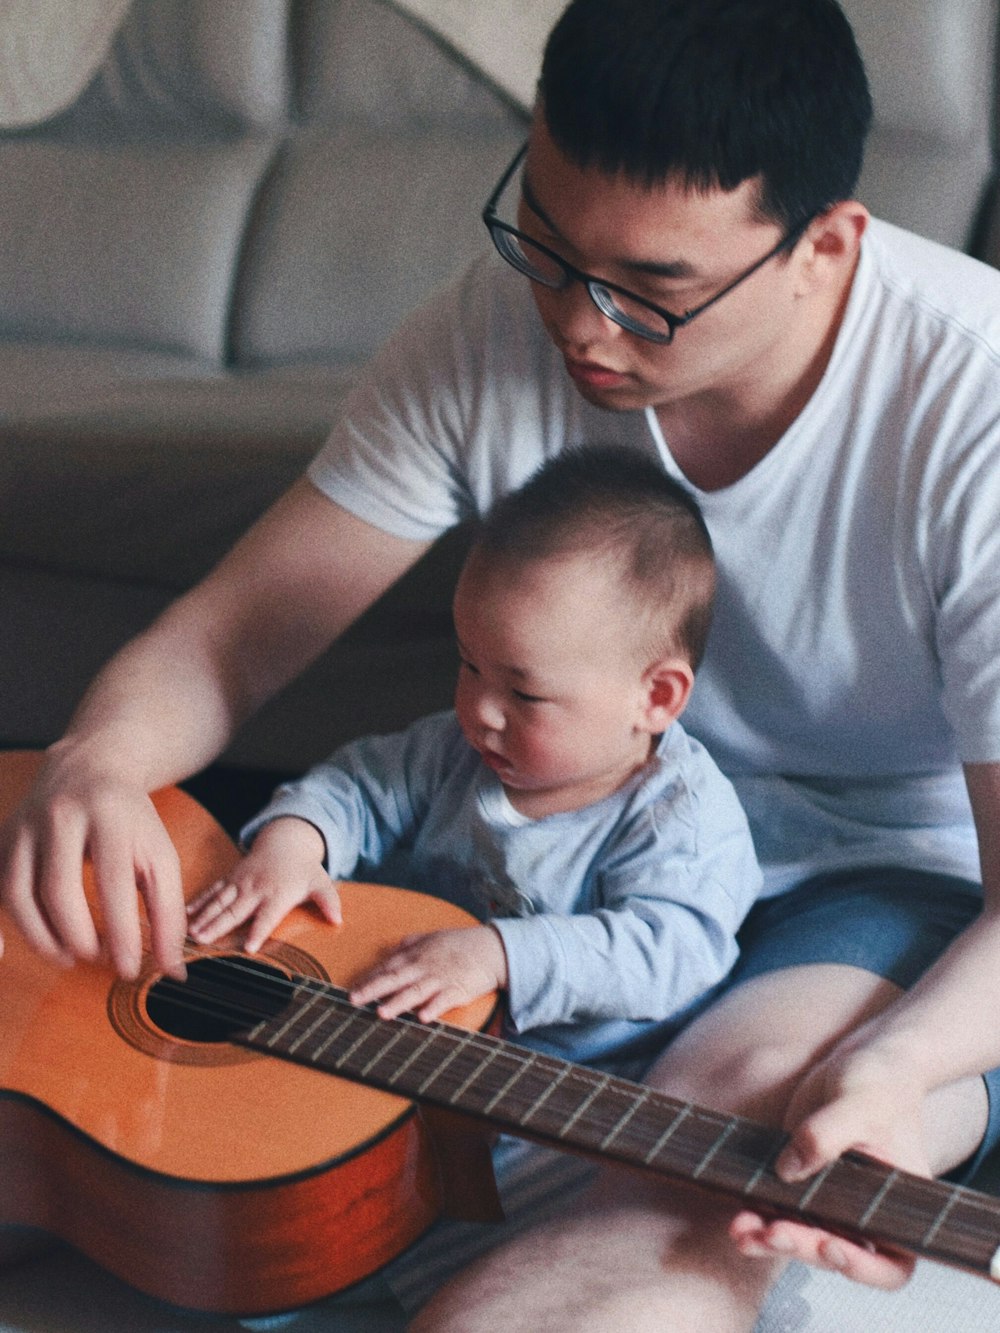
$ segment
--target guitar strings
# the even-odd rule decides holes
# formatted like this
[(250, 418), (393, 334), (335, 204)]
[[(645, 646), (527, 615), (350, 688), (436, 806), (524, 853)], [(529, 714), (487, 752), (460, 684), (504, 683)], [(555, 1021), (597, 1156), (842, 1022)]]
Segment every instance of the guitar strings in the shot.
[[(189, 938), (185, 941), (187, 961), (217, 959), (224, 971), (237, 975), (250, 999), (226, 997), (227, 1014), (248, 1021), (251, 1027), (276, 1016), (270, 1003), (276, 992), (282, 992), (290, 999), (297, 995), (322, 997), (340, 1012), (354, 1008), (359, 1013), (374, 1013), (374, 1006), (352, 1006), (346, 990), (325, 981), (300, 974), (288, 975), (274, 959), (222, 952), (215, 946), (203, 946)], [(911, 1199), (891, 1201), (893, 1213), (900, 1218), (923, 1218), (918, 1194), (928, 1195), (933, 1207), (944, 1196), (949, 1200), (960, 1199), (964, 1208), (963, 1232), (973, 1240), (980, 1239), (992, 1245), (997, 1235), (998, 1201), (966, 1187), (915, 1176), (909, 1182), (914, 1193)], [(208, 989), (201, 990), (202, 978), (182, 983), (163, 975), (157, 984), (161, 991), (168, 990), (172, 1002), (192, 1013), (219, 1018), (220, 995)], [(493, 1059), (504, 1043), (489, 1035), (438, 1022), (422, 1024), (410, 1014), (393, 1020), (379, 1019), (388, 1026), (403, 1024), (411, 1031), (417, 1027), (461, 1035), (467, 1049)], [(686, 1106), (688, 1112), (723, 1130), (734, 1117), (679, 1100), (631, 1081), (614, 1079), (613, 1083), (623, 1082), (632, 1095), (637, 1091), (655, 1104), (662, 1100), (669, 1111)], [(538, 1067), (571, 1078), (596, 1092), (606, 1078), (598, 1071), (529, 1051)], [(260, 971), (261, 962), (271, 970), (265, 974)]]

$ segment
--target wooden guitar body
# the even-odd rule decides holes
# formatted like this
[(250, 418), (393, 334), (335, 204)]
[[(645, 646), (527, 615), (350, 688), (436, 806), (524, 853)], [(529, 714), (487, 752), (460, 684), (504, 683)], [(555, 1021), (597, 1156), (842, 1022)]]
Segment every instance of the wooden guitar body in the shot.
[[(7, 951), (0, 963), (0, 1223), (37, 1228), (66, 1241), (134, 1287), (176, 1304), (214, 1312), (257, 1314), (296, 1307), (347, 1287), (379, 1268), (419, 1236), (441, 1212), (444, 1187), (425, 1120), (407, 1099), (219, 1041), (164, 1030), (155, 1019), (158, 974), (150, 972), (134, 983), (120, 982), (105, 965), (79, 965), (65, 972), (30, 952), (10, 921), (0, 916)], [(343, 885), (344, 926), (333, 928), (306, 910), (294, 913), (258, 957), (283, 975), (293, 972), (346, 987), (403, 934), (469, 923), (467, 915), (435, 899), (379, 886)], [(180, 856), (186, 894), (193, 895), (223, 873), (237, 857), (232, 843), (207, 811), (177, 789), (168, 789), (154, 798)], [(26, 790), (39, 758), (16, 751), (0, 758), (0, 823)], [(490, 1022), (494, 1000), (486, 998), (449, 1016), (459, 1026), (478, 1030)]]

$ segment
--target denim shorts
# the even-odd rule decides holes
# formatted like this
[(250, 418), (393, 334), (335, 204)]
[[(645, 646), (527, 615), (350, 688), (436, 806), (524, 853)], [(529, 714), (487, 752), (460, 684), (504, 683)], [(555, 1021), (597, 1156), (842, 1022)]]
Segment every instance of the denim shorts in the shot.
[[(908, 989), (982, 909), (981, 886), (953, 876), (894, 868), (863, 868), (820, 875), (787, 892), (759, 902), (750, 912), (739, 934), (741, 955), (728, 981), (731, 986), (759, 975), (797, 965), (835, 963), (857, 966)], [(1000, 1140), (1000, 1068), (983, 1075), (989, 1101), (988, 1127), (976, 1155), (949, 1177), (965, 1181)]]

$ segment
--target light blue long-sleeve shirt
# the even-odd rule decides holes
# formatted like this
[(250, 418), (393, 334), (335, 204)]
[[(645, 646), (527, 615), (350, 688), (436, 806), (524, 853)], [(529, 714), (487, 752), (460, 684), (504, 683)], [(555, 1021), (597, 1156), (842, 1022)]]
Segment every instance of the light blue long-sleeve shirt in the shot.
[(425, 718), (402, 733), (351, 742), (297, 782), (280, 787), (268, 807), (242, 831), (245, 845), (266, 821), (290, 814), (315, 824), (327, 844), (327, 869), (333, 878), (353, 877), (401, 885), (447, 899), (492, 923), (502, 937), (508, 964), (508, 1034), (528, 1045), (578, 1061), (623, 1067), (656, 1054), (671, 1031), (694, 1012), (729, 971), (737, 955), (735, 933), (759, 891), (761, 880), (746, 819), (731, 786), (704, 749), (676, 723), (662, 736), (650, 761), (611, 796), (580, 809), (531, 820), (514, 810), (499, 781), (464, 739), (453, 712)]

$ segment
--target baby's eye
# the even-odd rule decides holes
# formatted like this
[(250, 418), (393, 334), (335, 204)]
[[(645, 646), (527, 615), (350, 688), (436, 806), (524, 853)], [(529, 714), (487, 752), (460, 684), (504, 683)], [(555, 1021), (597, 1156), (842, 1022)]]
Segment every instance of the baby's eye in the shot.
[(533, 704), (541, 704), (548, 701), (543, 697), (532, 695), (520, 690), (514, 689), (512, 692), (515, 698), (522, 702)]
[(460, 655), (459, 660), (460, 669), (464, 669), (475, 675), (479, 674), (478, 668), (468, 660)]

